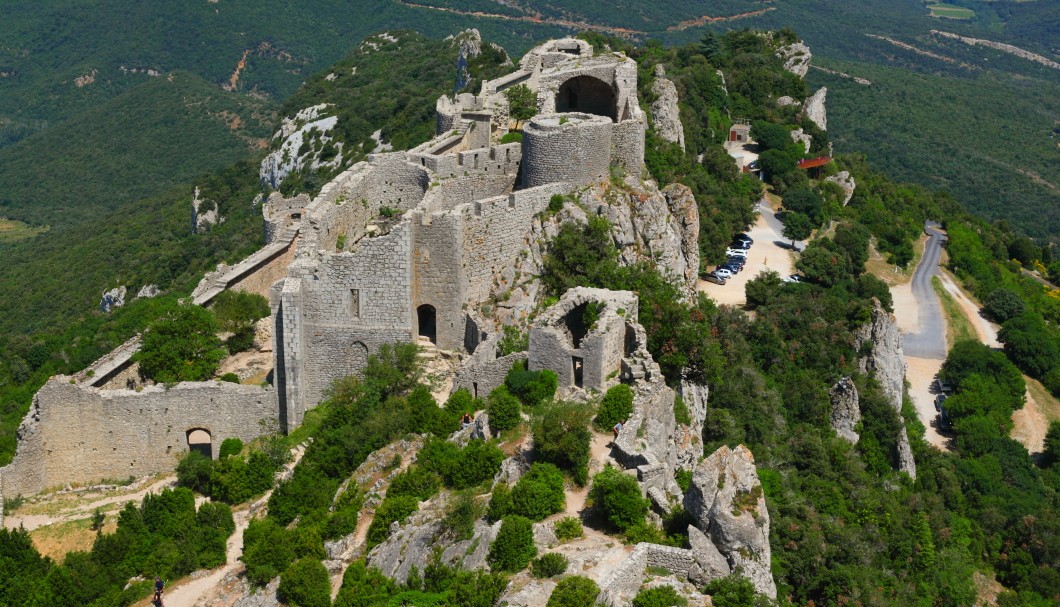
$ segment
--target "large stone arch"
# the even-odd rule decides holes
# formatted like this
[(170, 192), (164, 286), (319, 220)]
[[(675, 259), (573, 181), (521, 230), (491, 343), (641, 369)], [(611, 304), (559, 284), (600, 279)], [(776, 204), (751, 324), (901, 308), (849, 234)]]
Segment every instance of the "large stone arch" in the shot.
[(568, 79), (560, 86), (556, 96), (556, 111), (561, 113), (570, 112), (579, 112), (608, 117), (614, 122), (618, 121), (617, 95), (613, 86), (593, 76), (582, 75)]
[(367, 367), (368, 359), (368, 349), (365, 343), (358, 341), (354, 341), (345, 349), (345, 353), (350, 369), (358, 373)]

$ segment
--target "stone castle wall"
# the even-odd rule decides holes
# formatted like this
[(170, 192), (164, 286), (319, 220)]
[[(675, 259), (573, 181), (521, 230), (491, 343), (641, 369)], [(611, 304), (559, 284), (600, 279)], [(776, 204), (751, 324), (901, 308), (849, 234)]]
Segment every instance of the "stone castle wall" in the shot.
[(235, 437), (247, 442), (275, 428), (276, 418), (275, 393), (273, 389), (222, 382), (181, 383), (169, 389), (159, 386), (146, 387), (140, 392), (127, 390), (105, 391), (70, 382), (69, 376), (53, 377), (36, 395), (30, 411), (19, 430), (19, 444), (14, 460), (3, 469), (5, 497), (36, 493), (54, 486), (147, 475), (171, 470), (188, 448), (187, 432), (202, 428), (210, 433), (215, 455), (224, 438)]

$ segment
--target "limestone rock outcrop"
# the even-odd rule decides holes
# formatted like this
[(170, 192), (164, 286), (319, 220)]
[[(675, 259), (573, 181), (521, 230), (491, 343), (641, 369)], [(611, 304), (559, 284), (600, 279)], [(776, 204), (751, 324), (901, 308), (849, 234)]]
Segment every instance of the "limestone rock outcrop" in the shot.
[(692, 469), (697, 463), (703, 452), (702, 435), (706, 417), (709, 389), (706, 384), (694, 384), (682, 380), (680, 391), (680, 396), (689, 414), (691, 424), (678, 424), (676, 433), (677, 449), (677, 459), (674, 466), (681, 469)]
[(339, 119), (335, 116), (322, 116), (328, 108), (329, 104), (319, 104), (301, 110), (291, 117), (285, 117), (273, 137), (273, 142), (279, 142), (278, 146), (262, 160), (259, 170), (259, 177), (262, 183), (274, 189), (278, 189), (281, 182), (289, 175), (302, 169), (307, 165), (314, 169), (323, 166), (338, 166), (342, 158), (341, 148), (343, 142), (337, 142), (335, 146), (340, 152), (330, 161), (322, 163), (317, 160), (318, 152), (309, 152), (304, 155), (298, 155), (303, 143), (314, 136), (318, 137), (323, 144), (331, 140), (329, 133), (333, 130)]
[(215, 201), (200, 198), (200, 189), (196, 186), (192, 202), (193, 217), (192, 221), (197, 233), (205, 233), (210, 227), (224, 222), (224, 218), (219, 213), (219, 209)]
[(800, 77), (805, 77), (808, 71), (812, 57), (809, 47), (801, 42), (797, 42), (792, 44), (781, 47), (777, 49), (776, 53), (780, 58), (784, 60), (784, 69)]
[(818, 90), (810, 97), (806, 99), (803, 111), (804, 115), (808, 118), (822, 130), (827, 130), (827, 116), (826, 105), (827, 87), (823, 87)]
[(146, 284), (137, 292), (136, 297), (137, 299), (144, 298), (149, 298), (157, 296), (161, 294), (161, 289), (155, 284)]
[(905, 368), (901, 337), (895, 318), (886, 311), (878, 300), (874, 299), (871, 320), (855, 331), (855, 347), (859, 352), (867, 344), (871, 344), (868, 353), (859, 360), (860, 370), (864, 373), (873, 375), (881, 385), (885, 395), (895, 410), (902, 425), (898, 445), (899, 468), (915, 480), (916, 468), (901, 412), (903, 401)]
[(126, 286), (120, 286), (103, 292), (99, 306), (102, 312), (107, 313), (114, 309), (124, 305), (127, 292)]
[(845, 194), (841, 205), (846, 206), (851, 200), (856, 188), (856, 183), (852, 175), (847, 171), (840, 171), (840, 172), (825, 179), (825, 181), (834, 183), (841, 187)]
[(672, 143), (677, 143), (683, 151), (685, 147), (685, 141), (683, 129), (679, 114), (678, 97), (674, 83), (665, 77), (665, 68), (660, 64), (655, 67), (652, 93), (656, 96), (651, 106), (654, 129), (661, 138)]
[(775, 599), (777, 592), (770, 570), (771, 552), (769, 541), (770, 518), (752, 454), (746, 446), (740, 445), (733, 449), (723, 446), (698, 465), (693, 475), (692, 484), (685, 496), (685, 508), (693, 517), (696, 527), (704, 533), (702, 538), (696, 537), (699, 548), (696, 559), (697, 567), (704, 573), (725, 573), (720, 561), (702, 540), (707, 540), (725, 560), (731, 572), (737, 572), (750, 580), (758, 592)]
[(859, 403), (859, 394), (855, 385), (849, 377), (844, 377), (830, 389), (831, 413), (831, 425), (839, 437), (853, 444), (857, 443), (860, 437), (855, 428), (861, 419)]
[(801, 106), (801, 102), (796, 101), (795, 99), (789, 96), (783, 96), (776, 99), (776, 104), (778, 107)]
[(808, 134), (801, 128), (789, 132), (793, 142), (801, 142), (804, 146), (805, 153), (809, 153), (812, 141), (812, 136)]

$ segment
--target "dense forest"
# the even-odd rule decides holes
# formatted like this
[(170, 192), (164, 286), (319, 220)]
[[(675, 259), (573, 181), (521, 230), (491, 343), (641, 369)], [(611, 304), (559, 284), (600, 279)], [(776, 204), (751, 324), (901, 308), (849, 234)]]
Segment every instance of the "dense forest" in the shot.
[[(795, 34), (785, 30), (774, 41), (747, 31), (709, 37), (682, 47), (636, 46), (598, 35), (585, 36), (595, 45), (622, 49), (639, 62), (642, 87), (649, 87), (654, 65), (662, 64), (678, 88), (688, 144), (686, 152), (649, 134), (646, 165), (659, 184), (682, 182), (694, 190), (703, 218), (700, 244), (707, 259), (718, 259), (717, 246), (748, 226), (761, 185), (737, 173), (720, 145), (733, 116), (747, 117), (770, 154), (763, 156), (768, 184), (786, 200), (786, 224), (836, 229), (815, 239), (799, 259), (804, 284), (787, 284), (771, 273), (757, 277), (746, 288), (753, 315), (700, 298), (685, 304), (673, 284), (650, 264), (620, 268), (605, 220), (565, 225), (548, 249), (542, 282), (553, 295), (578, 284), (637, 291), (650, 349), (672, 385), (686, 379), (710, 385), (710, 406), (704, 434), (705, 454), (722, 445), (746, 444), (755, 456), (772, 520), (770, 541), (780, 604), (969, 605), (977, 599), (976, 574), (994, 578), (1004, 586), (998, 605), (1044, 607), (1060, 600), (1060, 440), (1053, 440), (1038, 463), (1009, 435), (1012, 411), (1023, 406), (1023, 371), (1050, 384), (1059, 359), (1057, 290), (1026, 276), (1025, 269), (1057, 277), (1051, 250), (1000, 224), (974, 218), (946, 193), (894, 181), (864, 155), (839, 156), (825, 171), (849, 170), (859, 185), (849, 205), (836, 204), (834, 190), (790, 167), (805, 151), (784, 138), (794, 127), (809, 129), (819, 150), (829, 137), (774, 102), (781, 95), (806, 98), (806, 84), (784, 71), (773, 45)], [(463, 448), (427, 437), (416, 463), (396, 477), (367, 534), (370, 545), (381, 541), (425, 499), (445, 489), (460, 494), (444, 521), (445, 532), (460, 537), (480, 518), (503, 521), (490, 553), (491, 573), (469, 573), (434, 564), (401, 586), (358, 563), (347, 570), (335, 605), (493, 605), (504, 587), (506, 572), (552, 567), (534, 556), (529, 522), (559, 511), (556, 483), (588, 484), (603, 530), (620, 542), (651, 541), (684, 546), (680, 512), (657, 527), (646, 520), (647, 503), (612, 471), (581, 477), (591, 418), (622, 408), (623, 395), (616, 392), (588, 404), (554, 402), (555, 378), (513, 367), (504, 384), (480, 403), (459, 390), (444, 404), (433, 402), (414, 346), (395, 346), (372, 356), (364, 377), (339, 381), (297, 436), (314, 438), (300, 463), (271, 495), (267, 516), (253, 522), (243, 538), (248, 579), (258, 586), (280, 576), (280, 594), (295, 605), (329, 606), (323, 542), (352, 531), (365, 496), (338, 488), (372, 451), (412, 432), (442, 437), (455, 429), (463, 412), (485, 408), (498, 433), (530, 431), (536, 463), (507, 496), (498, 490), (485, 499), (503, 455), (495, 444), (475, 440)], [(942, 220), (950, 235), (949, 263), (1003, 324), (1004, 352), (966, 341), (952, 349), (942, 371), (953, 387), (954, 451), (945, 454), (928, 445), (908, 399), (902, 412), (919, 469), (915, 481), (897, 470), (899, 419), (875, 379), (858, 369), (854, 331), (870, 319), (875, 299), (889, 306), (887, 286), (864, 270), (871, 239), (896, 266), (910, 263), (914, 243), (927, 219)], [(131, 575), (176, 575), (216, 563), (216, 542), (230, 534), (230, 510), (214, 504), (195, 511), (191, 493), (182, 488), (123, 510), (118, 533), (100, 534), (91, 552), (71, 554), (61, 566), (38, 555), (23, 532), (0, 533), (0, 598), (10, 605), (127, 605), (147, 592), (140, 584), (121, 590)], [(126, 334), (161, 314), (166, 300), (144, 300), (109, 316), (93, 315), (57, 334), (40, 333), (6, 348), (4, 397), (14, 413), (45, 375), (90, 361), (72, 354)], [(185, 458), (179, 482), (221, 502), (239, 503), (263, 492), (263, 482), (282, 460), (276, 443), (267, 443), (230, 451), (220, 463)], [(852, 377), (862, 397), (861, 440), (854, 446), (836, 436), (830, 425), (828, 389), (841, 377)], [(257, 188), (252, 164), (244, 164), (203, 181), (207, 194), (233, 212), (230, 231), (253, 225), (234, 208)], [(171, 262), (170, 286), (190, 283), (207, 259), (227, 257), (255, 243), (249, 236), (230, 249), (219, 232), (188, 237), (202, 242), (198, 256)], [(720, 606), (769, 605), (731, 578), (710, 589)], [(569, 576), (549, 605), (586, 605), (596, 596), (583, 578)], [(447, 78), (427, 86), (452, 87), (452, 72), (428, 71)], [(540, 422), (519, 430), (520, 411)], [(430, 97), (421, 89), (409, 97), (422, 105)], [(422, 106), (409, 116), (429, 116)]]

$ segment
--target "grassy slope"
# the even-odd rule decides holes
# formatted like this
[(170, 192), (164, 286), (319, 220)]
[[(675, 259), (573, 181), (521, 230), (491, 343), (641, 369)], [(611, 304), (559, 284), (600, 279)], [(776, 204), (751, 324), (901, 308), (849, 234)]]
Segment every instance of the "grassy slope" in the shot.
[(272, 104), (242, 95), (227, 93), (190, 73), (177, 73), (145, 83), (76, 118), (0, 150), (0, 215), (36, 224), (73, 225), (113, 209), (128, 201), (151, 195), (247, 156), (252, 150), (264, 146), (275, 122)]

